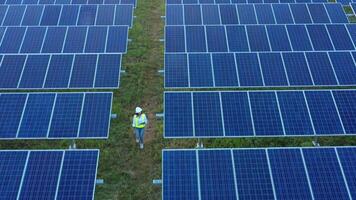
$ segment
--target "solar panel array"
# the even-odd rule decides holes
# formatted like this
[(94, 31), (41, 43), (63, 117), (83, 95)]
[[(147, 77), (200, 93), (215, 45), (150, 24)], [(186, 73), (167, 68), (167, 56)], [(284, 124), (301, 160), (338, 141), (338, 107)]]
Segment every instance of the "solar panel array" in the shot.
[[(0, 67), (0, 86), (2, 90), (25, 89), (94, 89), (119, 88), (122, 55), (127, 52), (128, 38), (128, 33), (133, 21), (133, 4), (117, 5), (121, 2), (107, 1), (90, 1), (91, 5), (86, 5), (89, 1), (64, 1), (58, 0), (54, 1), (20, 0), (22, 1), (7, 0), (0, 3), (0, 18)], [(46, 5), (48, 4), (60, 4), (58, 5)]]
[(355, 60), (356, 52), (338, 51), (320, 52), (284, 52), (262, 53), (200, 53), (188, 54), (184, 53), (174, 54), (166, 54), (165, 59), (165, 88), (198, 88), (217, 87), (221, 88), (225, 87), (262, 87), (321, 86), (350, 86), (356, 84), (356, 67)]
[(12, 140), (17, 139), (92, 139), (99, 138), (103, 139), (108, 138), (111, 115), (112, 101), (112, 93), (108, 92), (102, 93), (94, 93), (0, 93), (0, 139)]
[(165, 108), (164, 133), (164, 137), (169, 138), (207, 138), (230, 137), (267, 137), (310, 136), (329, 136), (356, 135), (356, 90), (296, 90), (294, 91), (256, 91), (240, 92), (236, 91), (210, 92), (165, 92), (164, 104)]
[(166, 200), (175, 199), (352, 199), (356, 198), (355, 188), (356, 172), (356, 147), (300, 148), (294, 147), (292, 148), (266, 148), (244, 149), (211, 149), (189, 150), (185, 149), (179, 150), (163, 150), (163, 167), (162, 165), (163, 186), (162, 199)]
[(0, 0), (0, 4), (14, 4), (18, 5), (23, 4), (67, 4), (122, 4), (135, 5), (136, 7), (136, 0)]
[(348, 21), (347, 17), (343, 10), (341, 4), (301, 3), (296, 4), (216, 4), (205, 4), (191, 5), (187, 4), (183, 5), (167, 5), (166, 10), (166, 25), (227, 25), (250, 24), (305, 24), (328, 23), (347, 23)]
[(166, 0), (166, 5), (175, 4), (246, 4), (265, 3), (277, 3), (281, 4), (288, 3), (324, 3), (329, 2), (326, 0)]
[(20, 150), (16, 151), (6, 150), (0, 150), (0, 191), (2, 199), (75, 199), (90, 200), (94, 199), (95, 184), (99, 157), (99, 150)]
[(27, 5), (0, 5), (0, 21), (2, 26), (55, 26), (62, 25), (60, 26), (99, 25), (121, 25), (132, 26), (133, 12), (133, 5), (31, 5), (25, 4)]
[(355, 50), (356, 32), (356, 25), (334, 24), (326, 25), (248, 25), (226, 26), (166, 26), (166, 41), (165, 50), (167, 53), (194, 52), (215, 52), (219, 53), (228, 52), (265, 52), (296, 51), (323, 51), (346, 50)]

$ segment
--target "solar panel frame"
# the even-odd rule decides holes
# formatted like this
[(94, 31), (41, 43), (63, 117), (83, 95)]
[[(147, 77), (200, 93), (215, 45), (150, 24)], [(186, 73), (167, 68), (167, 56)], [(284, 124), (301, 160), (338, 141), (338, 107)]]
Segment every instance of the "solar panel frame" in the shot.
[[(111, 123), (111, 113), (112, 109), (113, 93), (111, 92), (65, 92), (60, 93), (56, 92), (57, 93), (51, 92), (42, 92), (40, 93), (32, 92), (30, 93), (0, 93), (0, 97), (4, 95), (15, 95), (13, 94), (24, 96), (24, 94), (26, 99), (21, 109), (22, 111), (21, 117), (18, 121), (17, 130), (15, 137), (0, 137), (0, 141), (3, 140), (39, 140), (43, 139), (48, 140), (73, 139), (107, 139), (109, 136), (110, 127)], [(19, 133), (21, 129), (23, 117), (26, 111), (27, 103), (29, 95), (45, 95), (50, 94), (55, 95), (54, 102), (52, 105), (51, 112), (50, 120), (48, 121), (47, 132), (46, 136), (42, 137), (29, 136), (20, 136)], [(79, 114), (80, 116), (79, 120), (77, 124), (77, 132), (72, 134), (76, 136), (62, 136), (50, 135), (52, 124), (53, 118), (53, 114), (56, 107), (57, 96), (60, 95), (64, 96), (65, 95), (77, 95), (81, 95), (82, 100), (80, 112)], [(82, 121), (82, 117), (84, 110), (84, 106), (86, 102), (86, 94), (90, 94), (98, 96), (101, 95), (108, 95), (111, 97), (108, 99), (103, 99), (108, 101), (110, 109), (107, 115), (107, 126), (104, 134), (100, 132), (100, 136), (91, 134), (90, 136), (82, 135), (81, 125), (85, 122)], [(104, 111), (99, 111), (102, 112)], [(26, 131), (25, 134), (26, 135)]]
[[(351, 87), (356, 85), (356, 79), (353, 84), (349, 76), (356, 73), (354, 69), (349, 66), (346, 68), (341, 68), (334, 65), (339, 61), (337, 57), (329, 55), (337, 53), (344, 56), (348, 56), (355, 53), (352, 57), (354, 62), (349, 62), (356, 68), (356, 61), (355, 61), (356, 51), (286, 51), (284, 52), (263, 52), (213, 53), (165, 53), (164, 60), (165, 65), (164, 76), (164, 88), (169, 89), (198, 88), (267, 88), (268, 86), (264, 81), (264, 75), (262, 71), (261, 64), (258, 57), (262, 54), (276, 54), (280, 53), (282, 55), (283, 67), (286, 74), (286, 77), (289, 82), (288, 84), (280, 84), (273, 86), (277, 88), (286, 87), (290, 88), (299, 87), (312, 87), (316, 86), (320, 87), (327, 86), (325, 87), (336, 86), (347, 86)], [(235, 58), (234, 64), (236, 69), (229, 73), (237, 73), (237, 77), (236, 84), (222, 85), (215, 84), (216, 79), (212, 73), (208, 79), (212, 80), (213, 84), (209, 83), (198, 85), (192, 84), (195, 80), (191, 73), (191, 69), (190, 62), (186, 60), (182, 61), (184, 64), (184, 70), (176, 67), (174, 62), (168, 64), (166, 57), (168, 56), (172, 58), (180, 56), (187, 56), (188, 58), (192, 56), (204, 56), (211, 57), (211, 63), (210, 63), (212, 71), (221, 70), (218, 65), (214, 65), (213, 58), (214, 56), (220, 54), (233, 54)], [(254, 72), (261, 75), (256, 80), (256, 73), (252, 79), (258, 82), (251, 82), (251, 80), (247, 83), (242, 82), (247, 75), (242, 73), (241, 69), (247, 69), (247, 66), (241, 66), (240, 67), (238, 57), (254, 56), (258, 62), (255, 64), (247, 63), (250, 70), (252, 66), (258, 71)], [(332, 77), (335, 81), (331, 82), (325, 82), (318, 81), (318, 78), (323, 78), (323, 73), (317, 73), (313, 71), (313, 61), (308, 57), (318, 57), (319, 53), (324, 59), (316, 59), (320, 65), (321, 62), (328, 63), (328, 69), (330, 69)], [(292, 56), (298, 56), (296, 55), (303, 56), (298, 60), (303, 63), (305, 73), (301, 74), (305, 76), (308, 80), (305, 82), (291, 81), (294, 78), (298, 78), (292, 71), (294, 63), (288, 63), (291, 62), (295, 62), (295, 60), (286, 58)], [(178, 78), (176, 74), (180, 77), (184, 76), (184, 81), (176, 83), (171, 80)], [(168, 74), (168, 71), (172, 71), (175, 70), (175, 73)], [(246, 60), (239, 60), (246, 63)], [(336, 81), (340, 78), (343, 81)], [(179, 65), (183, 67), (183, 63)], [(201, 68), (202, 71), (205, 68)]]
[[(172, 162), (171, 165), (175, 162), (183, 162), (196, 163), (196, 168), (192, 170), (189, 172), (185, 170), (186, 174), (180, 174), (182, 173), (174, 174), (172, 178), (178, 176), (183, 179), (186, 177), (194, 177), (192, 181), (197, 181), (198, 188), (193, 188), (188, 185), (184, 185), (186, 189), (192, 192), (197, 193), (196, 197), (200, 199), (202, 194), (201, 189), (200, 170), (199, 166), (202, 161), (200, 160), (198, 154), (203, 153), (209, 155), (209, 153), (216, 153), (231, 152), (232, 160), (231, 166), (234, 170), (234, 173), (229, 174), (235, 178), (235, 194), (230, 193), (225, 195), (235, 195), (239, 197), (238, 189), (247, 189), (245, 188), (238, 188), (236, 180), (237, 173), (242, 173), (241, 171), (235, 172), (236, 169), (234, 163), (234, 156), (236, 156), (235, 152), (241, 152), (245, 151), (248, 153), (255, 151), (265, 152), (265, 156), (267, 160), (262, 163), (244, 163), (253, 165), (260, 164), (267, 164), (269, 173), (268, 175), (272, 184), (270, 189), (274, 189), (271, 194), (273, 199), (286, 195), (280, 193), (281, 191), (276, 190), (275, 176), (277, 176), (272, 169), (272, 163), (281, 164), (282, 160), (273, 160), (270, 156), (276, 152), (294, 153), (287, 158), (287, 160), (296, 158), (300, 161), (299, 172), (304, 174), (303, 183), (295, 182), (297, 184), (302, 184), (306, 187), (305, 194), (309, 196), (309, 198), (314, 198), (315, 191), (313, 191), (309, 174), (310, 172), (307, 167), (307, 161), (305, 158), (306, 151), (311, 150), (317, 152), (327, 151), (334, 152), (333, 154), (336, 158), (336, 164), (339, 169), (333, 172), (339, 173), (338, 177), (344, 183), (347, 190), (342, 193), (351, 199), (352, 197), (349, 187), (350, 187), (349, 178), (344, 172), (345, 168), (350, 171), (349, 164), (350, 158), (345, 151), (354, 152), (355, 147), (351, 146), (340, 146), (332, 147), (326, 146), (324, 147), (279, 147), (257, 148), (230, 148), (186, 149), (162, 149), (162, 166), (161, 170), (162, 176), (162, 194), (161, 198), (164, 200), (173, 199), (179, 199), (182, 192), (179, 187), (182, 183), (178, 182), (174, 185), (165, 186), (166, 181), (164, 177), (168, 176), (172, 168), (166, 168), (165, 163)], [(192, 155), (197, 155), (193, 157), (187, 157), (179, 159), (175, 157), (177, 154)], [(322, 159), (328, 162), (330, 160), (328, 156), (321, 155), (316, 159)], [(174, 196), (168, 196), (163, 195), (174, 189)], [(216, 172), (216, 176), (222, 175), (220, 173)], [(343, 157), (339, 157), (341, 152), (343, 153)], [(293, 163), (286, 163), (293, 167)], [(285, 187), (291, 187), (290, 185), (286, 184)], [(266, 191), (258, 187), (258, 190)], [(249, 168), (250, 171), (256, 168)], [(195, 173), (190, 176), (193, 170)], [(293, 193), (296, 195), (302, 195), (304, 194), (299, 194)], [(326, 170), (324, 173), (329, 173)], [(288, 179), (288, 177), (282, 177)], [(339, 188), (335, 188), (337, 191)]]
[[(30, 156), (33, 153), (61, 153), (61, 161), (59, 166), (60, 170), (57, 176), (58, 178), (56, 186), (57, 186), (55, 191), (55, 199), (57, 198), (59, 190), (60, 181), (63, 175), (62, 173), (62, 169), (64, 165), (63, 161), (66, 159), (66, 152), (70, 153), (69, 152), (77, 154), (86, 153), (95, 153), (92, 155), (96, 157), (95, 172), (93, 173), (94, 177), (92, 181), (93, 188), (92, 188), (90, 194), (91, 198), (88, 198), (94, 200), (95, 188), (97, 175), (98, 171), (100, 151), (99, 149), (90, 149), (70, 150), (61, 150), (53, 149), (51, 150), (0, 150), (0, 153), (17, 153), (17, 152), (26, 154), (26, 161), (22, 170), (22, 174), (21, 181), (17, 190), (17, 197), (19, 198), (23, 188), (23, 183), (27, 169), (28, 163)], [(71, 194), (74, 195), (76, 194)]]
[[(339, 89), (331, 90), (316, 90), (288, 90), (278, 91), (274, 90), (252, 91), (196, 91), (192, 92), (178, 91), (164, 91), (164, 109), (170, 106), (170, 102), (166, 101), (166, 95), (177, 95), (179, 98), (179, 94), (186, 95), (191, 94), (191, 106), (190, 113), (185, 113), (188, 115), (192, 114), (192, 118), (186, 123), (192, 123), (192, 129), (189, 129), (190, 132), (185, 131), (184, 135), (180, 134), (179, 135), (175, 134), (173, 129), (169, 129), (173, 132), (166, 132), (166, 124), (168, 119), (164, 119), (163, 134), (164, 138), (172, 139), (181, 138), (238, 138), (261, 137), (308, 137), (341, 136), (348, 136), (355, 135), (355, 133), (346, 132), (342, 127), (342, 131), (338, 133), (334, 132), (318, 132), (314, 126), (314, 120), (319, 120), (313, 118), (309, 104), (311, 100), (306, 93), (310, 93), (316, 95), (320, 92), (323, 93), (327, 93), (330, 97), (334, 99), (338, 92), (350, 92), (349, 96), (356, 91), (353, 89), (347, 89), (343, 90)], [(224, 120), (225, 112), (223, 108), (224, 103), (220, 96), (219, 102), (214, 103), (220, 105), (219, 110), (221, 113), (221, 119), (217, 119), (219, 122), (214, 133), (205, 134), (205, 133), (196, 134), (196, 123), (194, 114), (196, 110), (193, 103), (193, 98), (194, 94), (199, 94), (206, 95), (211, 94), (221, 96), (226, 93), (243, 93), (248, 94), (249, 109), (253, 130), (253, 134), (247, 133), (232, 133), (226, 134), (225, 132), (226, 124)], [(265, 94), (273, 94), (276, 100), (277, 113), (280, 123), (281, 123), (279, 128), (283, 131), (278, 134), (266, 133), (267, 132), (256, 133), (255, 116), (252, 114), (253, 110), (250, 94), (254, 94), (257, 95), (258, 93)], [(305, 102), (302, 102), (306, 107), (308, 115), (307, 124), (309, 128), (304, 131), (308, 131), (308, 133), (300, 132), (296, 133), (292, 128), (290, 133), (284, 128), (284, 122), (288, 116), (284, 116), (281, 110), (279, 93), (285, 93), (301, 93)], [(335, 107), (335, 116), (340, 123), (339, 125), (343, 127), (343, 123), (347, 123), (348, 127), (352, 126), (349, 121), (342, 121), (348, 118), (341, 118), (339, 108), (335, 101), (332, 102)], [(312, 133), (310, 133), (310, 123), (312, 127)], [(163, 114), (167, 117), (168, 112)], [(178, 111), (172, 115), (177, 115)], [(201, 104), (205, 104), (205, 102), (200, 102)], [(169, 100), (175, 102), (174, 99)], [(343, 104), (338, 105), (343, 107)], [(271, 125), (267, 123), (266, 126)], [(197, 105), (199, 102), (195, 102)], [(210, 104), (205, 106), (211, 106)], [(170, 123), (174, 123), (171, 120)]]

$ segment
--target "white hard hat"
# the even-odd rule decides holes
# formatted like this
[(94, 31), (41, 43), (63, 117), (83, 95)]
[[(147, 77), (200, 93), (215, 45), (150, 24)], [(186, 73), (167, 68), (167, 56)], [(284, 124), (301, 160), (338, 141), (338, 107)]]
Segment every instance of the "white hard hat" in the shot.
[(140, 107), (136, 107), (135, 112), (138, 113), (142, 112), (142, 109)]

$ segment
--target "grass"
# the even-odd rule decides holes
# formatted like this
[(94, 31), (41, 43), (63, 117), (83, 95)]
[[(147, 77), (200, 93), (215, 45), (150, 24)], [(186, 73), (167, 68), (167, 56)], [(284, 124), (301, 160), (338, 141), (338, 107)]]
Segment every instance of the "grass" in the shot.
[[(135, 10), (136, 19), (133, 27), (130, 31), (130, 37), (132, 41), (129, 45), (128, 53), (124, 56), (123, 67), (126, 71), (126, 75), (122, 77), (119, 90), (114, 91), (113, 113), (118, 113), (118, 119), (112, 120), (109, 140), (93, 140), (77, 141), (78, 148), (97, 148), (101, 149), (99, 165), (98, 178), (104, 179), (105, 183), (96, 187), (95, 199), (102, 200), (128, 200), (132, 199), (145, 200), (156, 200), (161, 198), (161, 188), (152, 184), (152, 179), (161, 179), (161, 149), (166, 148), (194, 148), (196, 140), (188, 139), (164, 140), (162, 136), (162, 122), (155, 119), (154, 114), (163, 111), (163, 77), (156, 72), (163, 67), (163, 44), (159, 41), (163, 36), (164, 23), (160, 16), (164, 15), (164, 0), (138, 0), (138, 6)], [(254, 147), (285, 146), (311, 146), (312, 138), (250, 138), (246, 139), (203, 139), (204, 145), (209, 148)], [(139, 105), (144, 108), (149, 117), (150, 122), (146, 132), (145, 147), (143, 151), (139, 150), (133, 136), (133, 131), (130, 126), (134, 108)], [(70, 141), (9, 141), (0, 143), (0, 149), (67, 149)], [(323, 146), (332, 145), (356, 145), (356, 137), (325, 137), (318, 140)]]

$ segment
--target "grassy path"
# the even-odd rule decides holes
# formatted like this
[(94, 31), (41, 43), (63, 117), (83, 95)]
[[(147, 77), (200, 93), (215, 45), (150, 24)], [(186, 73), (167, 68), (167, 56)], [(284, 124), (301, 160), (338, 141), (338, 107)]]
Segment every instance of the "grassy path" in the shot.
[[(160, 15), (164, 15), (164, 0), (138, 0), (138, 5), (135, 11), (136, 20), (129, 36), (132, 41), (129, 46), (128, 54), (124, 55), (123, 66), (127, 73), (123, 78), (122, 76), (120, 89), (115, 91), (113, 112), (118, 114), (120, 117), (112, 122), (109, 140), (100, 145), (101, 152), (100, 167), (98, 177), (105, 179), (105, 184), (101, 186), (97, 186), (96, 199), (160, 199), (161, 189), (152, 185), (152, 180), (161, 176), (160, 170), (161, 160), (161, 150), (163, 146), (163, 141), (160, 130), (161, 130), (154, 117), (154, 113), (161, 111), (163, 86), (162, 79), (156, 72), (163, 67), (163, 46), (159, 39), (163, 37), (163, 22)], [(143, 107), (145, 111), (149, 116), (150, 121), (145, 140), (145, 148), (143, 151), (139, 150), (133, 138), (133, 134), (130, 125), (134, 109), (138, 105)]]

